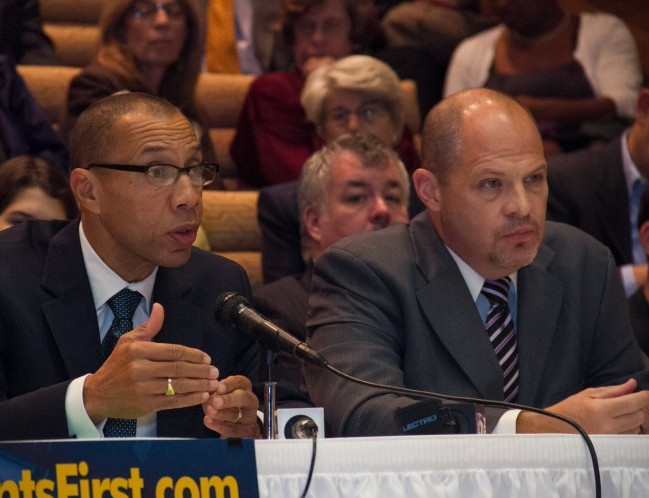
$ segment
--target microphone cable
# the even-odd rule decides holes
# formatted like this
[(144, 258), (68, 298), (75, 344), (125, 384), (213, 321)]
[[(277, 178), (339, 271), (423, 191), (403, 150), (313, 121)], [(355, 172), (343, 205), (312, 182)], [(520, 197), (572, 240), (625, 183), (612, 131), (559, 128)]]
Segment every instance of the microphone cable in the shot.
[(383, 384), (368, 381), (354, 377), (338, 369), (328, 363), (324, 368), (334, 374), (346, 380), (368, 387), (380, 389), (408, 396), (413, 396), (458, 402), (480, 404), (487, 406), (510, 409), (517, 409), (531, 412), (557, 419), (569, 425), (575, 429), (585, 441), (591, 458), (595, 483), (595, 498), (601, 498), (601, 478), (597, 454), (591, 439), (585, 430), (576, 422), (568, 417), (534, 407), (520, 404), (502, 401), (459, 396), (446, 395), (438, 393), (402, 387), (391, 386)]
[(311, 428), (312, 450), (310, 465), (305, 486), (300, 498), (305, 498), (309, 490), (313, 475), (316, 458), (317, 446), (317, 427), (315, 428)]

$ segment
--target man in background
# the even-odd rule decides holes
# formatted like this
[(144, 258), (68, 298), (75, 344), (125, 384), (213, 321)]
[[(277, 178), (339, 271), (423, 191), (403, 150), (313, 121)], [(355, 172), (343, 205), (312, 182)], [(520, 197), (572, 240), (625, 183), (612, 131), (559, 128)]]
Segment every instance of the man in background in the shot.
[(610, 249), (619, 268), (627, 296), (643, 286), (647, 277), (647, 262), (645, 252), (640, 241), (637, 220), (638, 208), (649, 177), (649, 86), (645, 85), (638, 94), (633, 123), (619, 138), (600, 146), (596, 146), (570, 154), (555, 156), (548, 161), (548, 180), (550, 192), (548, 207), (548, 219), (568, 223), (589, 233)]
[[(306, 327), (307, 307), (312, 274), (313, 264), (326, 248), (343, 238), (362, 232), (377, 230), (394, 223), (404, 223), (408, 221), (407, 208), (409, 192), (408, 174), (395, 152), (374, 136), (367, 134), (345, 134), (312, 155), (303, 168), (298, 186), (298, 203), (301, 216), (302, 248), (309, 262), (305, 272), (299, 275), (287, 276), (254, 290), (254, 306), (262, 314), (301, 340), (306, 340)], [(279, 358), (278, 379), (297, 389), (301, 386), (300, 361), (282, 353)]]

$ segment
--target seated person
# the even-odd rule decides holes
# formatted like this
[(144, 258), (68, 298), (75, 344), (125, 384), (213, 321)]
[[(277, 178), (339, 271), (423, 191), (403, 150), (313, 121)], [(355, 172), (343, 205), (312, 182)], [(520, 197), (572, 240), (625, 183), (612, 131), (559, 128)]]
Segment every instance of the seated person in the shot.
[(10, 59), (6, 56), (0, 54), (0, 162), (13, 157), (24, 155), (40, 157), (54, 165), (62, 173), (67, 177), (68, 171), (68, 154), (66, 146), (52, 126), (45, 112), (36, 101)]
[(356, 52), (363, 52), (371, 45), (379, 29), (375, 11), (371, 0), (284, 0), (282, 9), (283, 15), (282, 33), (293, 53), (294, 66), (291, 70), (266, 73), (255, 79), (249, 88), (230, 149), (231, 155), (236, 165), (242, 187), (258, 187), (297, 180), (301, 169), (307, 158), (323, 144), (312, 126), (308, 121), (300, 103), (300, 95), (307, 76), (315, 69)]
[[(641, 349), (649, 356), (649, 282), (645, 280), (644, 284), (629, 298), (629, 306), (631, 319), (631, 323), (636, 338)], [(649, 191), (645, 191), (641, 199), (637, 223), (638, 225), (639, 239), (645, 253), (649, 255)]]
[(499, 3), (496, 12), (502, 24), (472, 37), (461, 43), (455, 51), (448, 70), (445, 87), (445, 96), (467, 88), (486, 87), (501, 91), (516, 98), (530, 110), (538, 122), (547, 155), (583, 148), (595, 139), (609, 140), (615, 137), (632, 117), (636, 95), (642, 79), (638, 52), (633, 38), (625, 24), (619, 19), (609, 14), (586, 12), (577, 15), (569, 14), (562, 9), (557, 0), (506, 0)]
[[(214, 161), (214, 152), (207, 134), (204, 130), (193, 100), (201, 65), (202, 43), (201, 31), (202, 23), (196, 4), (190, 0), (168, 0), (161, 2), (150, 0), (117, 0), (106, 4), (100, 20), (100, 44), (94, 60), (71, 80), (67, 97), (66, 112), (62, 119), (62, 133), (67, 135), (80, 113), (95, 101), (120, 91), (144, 92), (162, 97), (178, 107), (192, 119), (201, 143), (206, 160)], [(220, 187), (220, 176), (216, 183)]]
[(604, 145), (553, 157), (548, 160), (548, 182), (550, 190), (548, 205), (548, 219), (567, 223), (582, 229), (596, 238), (610, 249), (620, 270), (627, 297), (645, 284), (647, 273), (646, 254), (639, 238), (637, 213), (641, 195), (649, 179), (649, 155), (646, 150), (649, 137), (649, 87), (643, 87), (638, 94), (634, 122), (619, 138)]
[[(328, 143), (343, 134), (361, 132), (373, 134), (389, 147), (394, 147), (408, 171), (412, 171), (419, 166), (419, 156), (410, 133), (404, 125), (403, 97), (399, 79), (394, 71), (386, 64), (372, 57), (361, 55), (353, 55), (339, 59), (332, 64), (316, 70), (307, 79), (302, 92), (301, 101), (308, 120), (313, 123), (321, 140)], [(300, 217), (298, 213), (297, 190), (295, 182), (261, 188), (258, 204), (258, 217), (262, 235), (262, 265), (265, 282), (269, 282), (280, 276), (293, 275), (305, 271), (300, 246)], [(423, 207), (414, 194), (411, 198), (411, 212), (419, 212)]]
[[(589, 433), (636, 433), (649, 430), (649, 361), (633, 338), (626, 301), (613, 259), (607, 248), (583, 232), (567, 225), (545, 221), (547, 197), (546, 164), (538, 128), (526, 109), (513, 99), (490, 89), (472, 89), (452, 95), (433, 108), (426, 119), (422, 136), (422, 167), (413, 173), (413, 183), (426, 209), (407, 225), (399, 224), (343, 240), (323, 251), (314, 264), (307, 323), (309, 345), (324, 356), (333, 367), (355, 377), (388, 385), (476, 398), (502, 400), (542, 408), (573, 419)], [(419, 402), (417, 398), (352, 383), (324, 370), (305, 364), (302, 369), (312, 403), (323, 408), (333, 433), (341, 436), (370, 436), (402, 433), (394, 417), (396, 410)], [(570, 432), (572, 427), (555, 419), (531, 412), (487, 407), (486, 430), (510, 433)]]
[(59, 220), (74, 219), (77, 215), (77, 207), (66, 179), (61, 173), (44, 160), (39, 158), (26, 156), (18, 156), (0, 164), (0, 231), (25, 221), (33, 219), (50, 220), (55, 219)]
[(9, 56), (15, 64), (50, 65), (57, 65), (59, 61), (51, 40), (43, 31), (40, 13), (39, 0), (0, 0), (0, 53)]
[[(273, 70), (286, 70), (289, 66), (288, 56), (277, 32), (277, 27), (281, 0), (220, 0), (203, 0), (206, 29), (205, 56), (205, 68), (208, 72), (238, 74), (259, 74)], [(222, 6), (231, 4), (231, 12)]]
[[(408, 175), (402, 163), (394, 152), (374, 136), (366, 134), (345, 134), (334, 140), (311, 156), (304, 165), (298, 187), (298, 197), (304, 249), (310, 261), (315, 261), (326, 248), (342, 238), (358, 233), (382, 228), (390, 224), (408, 222), (407, 207), (409, 186)], [(306, 324), (307, 302), (311, 282), (312, 264), (303, 273), (285, 277), (253, 290), (254, 306), (260, 313), (301, 340), (306, 340)], [(301, 380), (299, 360), (281, 352), (279, 357), (278, 380), (287, 381), (299, 389)]]
[(387, 42), (387, 46), (393, 49), (417, 49), (420, 54), (420, 59), (416, 61), (419, 65), (429, 64), (435, 69), (429, 81), (417, 81), (418, 87), (422, 84), (432, 90), (433, 104), (438, 102), (441, 98), (446, 70), (453, 51), (462, 40), (494, 25), (494, 19), (481, 13), (481, 2), (477, 0), (401, 0), (387, 10), (382, 19), (381, 23)]
[(0, 232), (0, 310), (0, 379), (0, 440), (120, 437), (260, 437), (257, 421), (258, 398), (252, 393), (251, 378), (256, 378), (259, 365), (259, 349), (255, 341), (218, 324), (214, 317), (214, 302), (222, 292), (233, 291), (250, 298), (249, 282), (243, 269), (232, 261), (191, 247), (201, 220), (203, 187), (216, 177), (215, 165), (203, 162), (197, 137), (190, 122), (178, 109), (159, 97), (141, 93), (124, 93), (101, 99), (82, 113), (70, 136), (71, 164), (70, 185), (82, 215), (76, 221), (34, 221)]

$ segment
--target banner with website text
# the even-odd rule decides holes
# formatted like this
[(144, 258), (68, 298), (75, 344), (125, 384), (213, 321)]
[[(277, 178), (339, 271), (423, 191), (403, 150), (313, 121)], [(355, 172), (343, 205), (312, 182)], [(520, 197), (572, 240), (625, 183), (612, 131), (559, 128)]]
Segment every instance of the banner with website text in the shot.
[(122, 440), (99, 440), (15, 442), (0, 442), (0, 497), (5, 498), (192, 498), (220, 498), (259, 497), (254, 443), (252, 439), (237, 440), (142, 439)]

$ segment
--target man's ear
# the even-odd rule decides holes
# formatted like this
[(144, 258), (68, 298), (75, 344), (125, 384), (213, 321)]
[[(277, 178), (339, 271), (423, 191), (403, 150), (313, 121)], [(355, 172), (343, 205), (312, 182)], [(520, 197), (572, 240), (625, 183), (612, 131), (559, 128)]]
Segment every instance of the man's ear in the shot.
[(305, 210), (303, 214), (303, 220), (304, 226), (309, 235), (311, 239), (317, 242), (321, 240), (322, 236), (321, 217), (319, 212), (315, 207), (310, 207)]
[(644, 250), (645, 254), (649, 254), (649, 221), (645, 221), (640, 225), (639, 230), (639, 236), (640, 242)]
[(418, 196), (427, 209), (434, 211), (439, 211), (441, 208), (441, 193), (439, 180), (433, 173), (423, 168), (419, 168), (413, 172), (412, 177), (414, 186)]
[(74, 168), (70, 174), (70, 187), (79, 206), (81, 211), (86, 211), (96, 213), (100, 212), (97, 196), (97, 191), (99, 187), (97, 177), (89, 170), (81, 168)]

